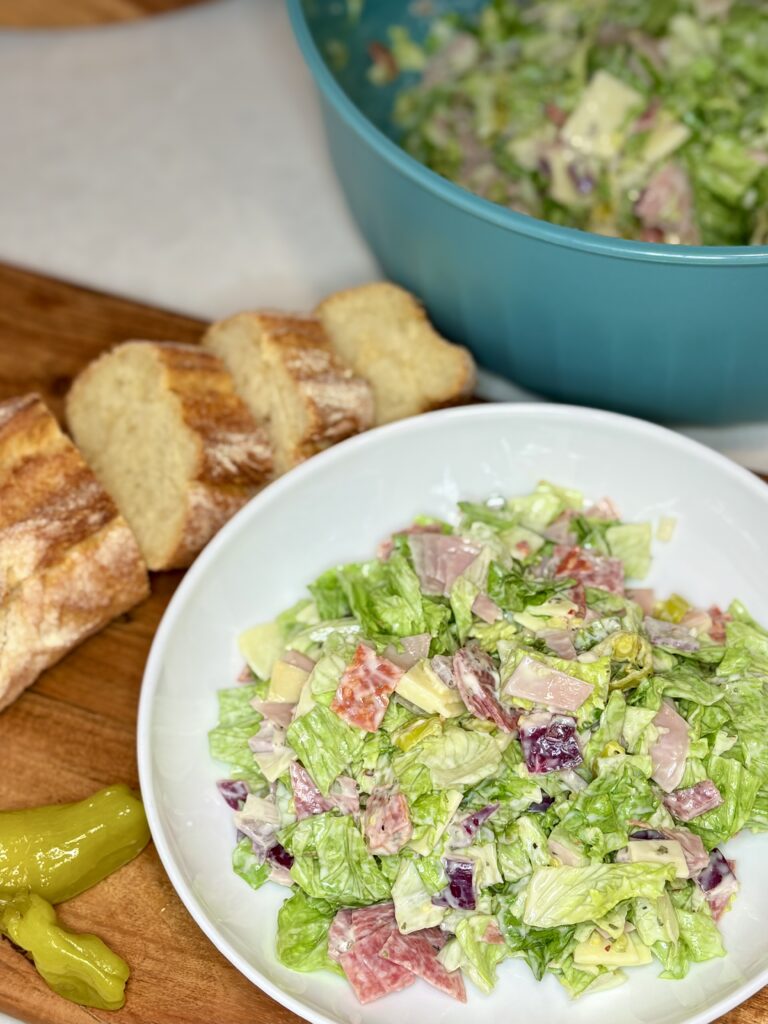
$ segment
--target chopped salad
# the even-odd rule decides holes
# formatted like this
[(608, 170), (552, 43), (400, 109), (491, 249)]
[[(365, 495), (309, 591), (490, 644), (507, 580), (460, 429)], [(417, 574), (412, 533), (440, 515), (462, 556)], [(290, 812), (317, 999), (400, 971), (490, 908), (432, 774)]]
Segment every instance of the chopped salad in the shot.
[(372, 46), (374, 80), (386, 83), (402, 72), (418, 72), (419, 79), (399, 92), (393, 116), (406, 150), (435, 171), (478, 194), (524, 214), (605, 235), (656, 242), (713, 245), (768, 245), (768, 10), (763, 0), (570, 0), (520, 3), (494, 0), (472, 15), (448, 14), (432, 19), (425, 42), (416, 42), (402, 26), (392, 28), (389, 41)]
[[(218, 790), (232, 809), (236, 831), (233, 870), (254, 889), (271, 880), (291, 889), (278, 914), (277, 957), (298, 971), (330, 970), (345, 976), (362, 1004), (422, 981), (465, 1002), (465, 977), (486, 993), (492, 989), (502, 960), (522, 957), (537, 980), (552, 973), (573, 997), (619, 984), (626, 969), (658, 962), (663, 979), (683, 978), (692, 964), (726, 954), (718, 924), (738, 891), (737, 870), (722, 848), (740, 830), (768, 831), (768, 634), (737, 600), (725, 612), (634, 585), (650, 569), (651, 524), (623, 522), (610, 499), (589, 505), (577, 491), (543, 482), (528, 496), (460, 504), (457, 526), (424, 516), (383, 541), (373, 559), (329, 569), (309, 587), (309, 595), (270, 622), (249, 628), (238, 641), (248, 666), (238, 684), (219, 693), (220, 722), (210, 733), (211, 756), (229, 766)], [(668, 536), (674, 524), (665, 520), (656, 537)]]

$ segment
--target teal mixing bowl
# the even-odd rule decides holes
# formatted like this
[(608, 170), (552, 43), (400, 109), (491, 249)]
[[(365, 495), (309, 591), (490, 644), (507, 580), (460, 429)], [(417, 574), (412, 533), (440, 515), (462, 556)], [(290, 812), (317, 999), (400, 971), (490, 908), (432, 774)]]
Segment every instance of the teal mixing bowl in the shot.
[[(558, 226), (510, 211), (472, 194), (426, 168), (398, 147), (390, 117), (396, 86), (380, 88), (367, 81), (369, 43), (386, 39), (388, 25), (405, 23), (418, 39), (427, 27), (408, 0), (287, 0), (296, 36), (318, 89), (331, 156), (351, 211), (387, 276), (420, 296), (442, 333), (469, 346), (481, 364), (550, 398), (604, 407), (669, 422), (719, 423), (768, 417), (768, 247), (696, 247), (661, 245), (609, 238)], [(479, 7), (482, 0), (454, 0), (434, 7), (469, 10)]]

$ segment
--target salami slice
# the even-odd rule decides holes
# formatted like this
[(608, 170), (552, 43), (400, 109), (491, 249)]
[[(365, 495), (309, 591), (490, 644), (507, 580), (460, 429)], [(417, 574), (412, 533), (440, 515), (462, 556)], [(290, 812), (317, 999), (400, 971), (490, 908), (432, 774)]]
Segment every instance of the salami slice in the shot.
[(338, 715), (350, 724), (369, 732), (377, 732), (388, 706), (390, 696), (403, 674), (403, 670), (365, 645), (361, 643), (356, 649), (353, 661), (345, 669), (330, 707)]
[(354, 779), (342, 775), (334, 782), (328, 797), (323, 796), (303, 766), (297, 762), (292, 762), (289, 769), (296, 816), (298, 820), (336, 808), (343, 814), (357, 814), (359, 810), (359, 799), (357, 785)]
[(453, 658), (453, 674), (461, 697), (468, 710), (478, 718), (494, 722), (499, 728), (506, 732), (515, 732), (519, 713), (503, 707), (496, 698), (499, 682), (499, 675), (491, 656), (478, 647), (473, 645), (458, 649)]
[(385, 959), (379, 955), (391, 936), (398, 934), (396, 925), (385, 924), (356, 942), (348, 952), (341, 954), (339, 961), (360, 1003), (366, 1004), (385, 995), (399, 991), (414, 983), (416, 975), (393, 961)]
[(557, 559), (555, 575), (574, 578), (585, 586), (599, 588), (618, 594), (624, 594), (624, 569), (621, 560), (607, 556), (594, 554), (577, 546), (568, 548), (557, 546), (554, 553)]
[(464, 984), (460, 969), (449, 973), (437, 958), (435, 950), (428, 938), (418, 932), (405, 936), (396, 931), (391, 933), (381, 952), (381, 957), (407, 970), (462, 1003), (466, 1003), (466, 994)]
[(363, 829), (370, 852), (379, 855), (395, 855), (411, 839), (413, 832), (407, 801), (401, 792), (387, 788), (376, 787), (369, 797), (363, 817)]
[(328, 933), (328, 955), (333, 961), (340, 962), (340, 957), (351, 950), (355, 943), (385, 925), (392, 927), (396, 924), (393, 903), (389, 902), (365, 907), (339, 910), (335, 916)]

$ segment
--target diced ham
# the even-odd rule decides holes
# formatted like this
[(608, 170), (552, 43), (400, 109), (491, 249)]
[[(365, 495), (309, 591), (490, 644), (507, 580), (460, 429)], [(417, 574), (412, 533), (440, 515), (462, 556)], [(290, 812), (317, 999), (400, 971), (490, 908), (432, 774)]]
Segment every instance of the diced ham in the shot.
[(494, 722), (499, 728), (506, 732), (514, 732), (516, 728), (518, 713), (501, 705), (497, 697), (499, 682), (499, 674), (491, 656), (475, 645), (458, 649), (453, 657), (453, 674), (461, 697), (468, 710), (478, 718)]
[(656, 603), (655, 591), (651, 588), (634, 588), (627, 590), (626, 595), (638, 604), (645, 615), (652, 616)]
[(721, 644), (725, 643), (726, 639), (726, 624), (732, 620), (732, 616), (724, 612), (718, 606), (713, 606), (709, 609), (709, 613), (712, 623), (710, 633), (710, 637), (714, 643)]
[(700, 244), (700, 235), (695, 218), (693, 192), (688, 174), (679, 163), (669, 162), (656, 170), (652, 175), (646, 187), (634, 208), (635, 213), (645, 228), (663, 231), (664, 239), (684, 244)]
[(341, 956), (351, 950), (355, 943), (384, 926), (391, 928), (396, 926), (394, 905), (391, 901), (359, 908), (342, 909), (337, 912), (329, 929), (328, 936), (328, 957), (339, 964)]
[(235, 680), (239, 683), (249, 683), (253, 681), (254, 675), (249, 666), (247, 664), (243, 666)]
[(570, 546), (575, 543), (576, 535), (571, 526), (573, 518), (577, 515), (576, 509), (565, 509), (543, 532), (543, 536), (558, 545)]
[(463, 980), (460, 970), (448, 972), (437, 958), (434, 947), (426, 937), (418, 932), (407, 935), (403, 935), (398, 932), (393, 932), (382, 949), (380, 956), (405, 969), (445, 993), (461, 1002), (466, 1002), (466, 994)]
[(537, 631), (536, 636), (544, 642), (554, 654), (565, 660), (575, 660), (577, 656), (577, 652), (573, 643), (572, 634), (569, 629), (545, 628)]
[(583, 759), (576, 735), (576, 721), (569, 716), (555, 715), (545, 712), (521, 717), (518, 722), (519, 736), (528, 771), (533, 774), (539, 774), (575, 768), (581, 764)]
[(595, 618), (600, 617), (593, 610), (587, 608), (585, 591), (583, 583), (579, 582), (569, 591), (569, 599), (576, 605), (577, 611), (577, 615), (583, 619), (587, 623)]
[[(561, 864), (568, 866), (580, 866), (582, 861), (578, 853), (569, 847), (550, 836), (547, 841), (548, 849), (551, 855), (560, 860)], [(620, 859), (617, 854), (617, 861)]]
[(696, 635), (709, 634), (712, 628), (713, 623), (709, 612), (698, 608), (691, 608), (683, 617), (679, 624), (691, 631)]
[(499, 620), (502, 616), (502, 612), (498, 605), (485, 593), (480, 593), (475, 599), (472, 606), (472, 612), (488, 624), (492, 624)]
[(340, 955), (339, 962), (359, 1001), (364, 1004), (407, 987), (417, 979), (415, 974), (395, 963), (380, 956), (381, 951), (392, 935), (399, 934), (396, 926), (384, 925), (356, 942), (349, 951)]
[(415, 570), (419, 578), (423, 592), (429, 595), (439, 595), (448, 596), (454, 582), (464, 572), (480, 553), (480, 548), (472, 544), (461, 537), (439, 533), (421, 533), (410, 537), (410, 548)]
[(553, 668), (529, 656), (524, 656), (503, 687), (504, 695), (532, 700), (537, 704), (559, 711), (577, 711), (592, 693), (593, 688), (591, 684)]
[(707, 865), (696, 878), (698, 884), (704, 892), (715, 920), (719, 919), (728, 907), (732, 898), (738, 890), (739, 884), (734, 872), (734, 863), (727, 860), (719, 849), (715, 848), (711, 852)]
[(714, 782), (708, 778), (688, 788), (676, 790), (664, 797), (664, 804), (676, 819), (683, 821), (689, 821), (723, 804), (723, 798)]
[(289, 769), (296, 816), (299, 821), (312, 815), (326, 812), (336, 808), (343, 814), (357, 814), (359, 810), (359, 795), (355, 780), (342, 775), (334, 782), (328, 797), (322, 795), (303, 766), (294, 760)]
[(285, 729), (291, 724), (293, 713), (296, 706), (294, 703), (274, 701), (270, 702), (254, 699), (251, 703), (252, 707), (271, 723)]
[(303, 653), (292, 649), (286, 650), (281, 659), (284, 662), (302, 670), (310, 673), (315, 667), (315, 661)]
[(584, 514), (586, 518), (598, 519), (608, 521), (615, 521), (620, 519), (619, 511), (613, 502), (609, 497), (603, 497), (596, 502), (587, 509)]
[(370, 795), (363, 815), (362, 826), (370, 852), (379, 855), (395, 855), (413, 836), (413, 828), (410, 818), (407, 800), (400, 791), (377, 786)]
[(567, 548), (557, 546), (553, 553), (557, 560), (555, 570), (555, 576), (571, 577), (586, 586), (603, 589), (616, 594), (624, 594), (624, 569), (621, 560), (609, 556), (599, 555), (576, 546)]
[(492, 920), (488, 924), (482, 937), (482, 941), (489, 944), (500, 945), (504, 945), (504, 939), (500, 931), (496, 922)]
[(431, 636), (429, 632), (401, 638), (402, 651), (398, 651), (394, 644), (389, 644), (383, 652), (383, 656), (400, 668), (407, 671), (419, 661), (428, 657), (431, 643)]
[(690, 747), (690, 736), (687, 722), (679, 714), (671, 701), (665, 699), (651, 723), (661, 732), (650, 751), (653, 768), (652, 777), (664, 792), (671, 793), (679, 785), (684, 773), (686, 760)]
[(438, 524), (412, 524), (411, 526), (402, 530), (398, 531), (390, 537), (380, 543), (377, 550), (377, 557), (383, 561), (387, 561), (391, 554), (394, 548), (393, 537), (405, 535), (410, 536), (426, 533), (443, 533), (443, 528)]
[(265, 717), (260, 723), (257, 733), (248, 739), (248, 745), (253, 754), (272, 754), (286, 746), (285, 739), (286, 729)]
[(646, 633), (652, 644), (675, 650), (690, 652), (698, 651), (700, 645), (699, 641), (691, 634), (690, 627), (683, 624), (676, 624), (646, 616), (644, 620), (644, 626)]
[(369, 732), (377, 732), (389, 704), (389, 698), (403, 674), (402, 669), (364, 644), (358, 644), (353, 660), (345, 669), (330, 707), (333, 711), (350, 724)]

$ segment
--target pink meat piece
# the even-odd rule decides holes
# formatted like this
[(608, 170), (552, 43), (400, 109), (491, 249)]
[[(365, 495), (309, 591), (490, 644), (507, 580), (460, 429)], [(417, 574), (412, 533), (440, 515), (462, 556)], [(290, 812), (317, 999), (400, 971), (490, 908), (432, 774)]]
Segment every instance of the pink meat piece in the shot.
[(429, 941), (430, 944), (436, 952), (443, 948), (449, 940), (450, 936), (447, 932), (443, 931), (438, 925), (433, 927), (422, 929), (412, 934), (422, 936)]
[(687, 722), (679, 714), (671, 701), (665, 699), (651, 723), (658, 729), (663, 731), (650, 750), (650, 754), (653, 767), (652, 778), (665, 793), (670, 793), (679, 785), (684, 773), (686, 760), (690, 747), (690, 737)]
[(379, 955), (391, 936), (399, 934), (396, 926), (384, 925), (355, 943), (349, 952), (341, 954), (339, 962), (359, 1001), (364, 1005), (385, 995), (399, 991), (414, 983), (416, 975), (393, 961)]
[(646, 822), (630, 819), (629, 824), (635, 828), (657, 832), (666, 839), (677, 841), (681, 846), (689, 872), (689, 877), (695, 877), (709, 864), (709, 856), (700, 837), (683, 827), (677, 828), (654, 828)]
[(387, 561), (391, 554), (394, 547), (393, 538), (397, 536), (406, 535), (411, 536), (426, 533), (442, 533), (442, 527), (438, 524), (412, 524), (411, 526), (395, 533), (390, 537), (380, 543), (377, 550), (377, 557), (383, 561)]
[(529, 656), (524, 656), (504, 685), (504, 695), (524, 698), (558, 711), (577, 711), (592, 693), (593, 688), (591, 684), (553, 668)]
[(377, 732), (389, 704), (389, 697), (404, 673), (402, 669), (364, 644), (358, 644), (353, 660), (345, 669), (330, 707), (333, 711), (350, 724), (369, 732)]
[(543, 532), (543, 536), (556, 544), (561, 545), (569, 546), (575, 543), (576, 537), (575, 533), (571, 528), (572, 519), (577, 515), (576, 509), (565, 509)]
[(504, 939), (495, 921), (490, 921), (487, 926), (482, 938), (483, 941), (489, 944), (504, 945)]
[(250, 703), (252, 707), (270, 722), (283, 728), (287, 728), (291, 723), (294, 710), (296, 706), (294, 703), (273, 701), (273, 702), (262, 701), (255, 699)]
[(724, 612), (717, 606), (713, 606), (709, 609), (709, 613), (712, 623), (710, 631), (710, 637), (714, 643), (721, 644), (725, 643), (726, 639), (726, 624), (732, 620), (732, 616)]
[(723, 804), (723, 798), (714, 782), (708, 778), (690, 787), (673, 791), (664, 797), (664, 804), (676, 819), (683, 821), (689, 821)]
[(565, 660), (575, 660), (577, 656), (577, 652), (573, 643), (571, 631), (568, 629), (547, 628), (537, 631), (536, 636), (544, 641), (551, 651), (559, 657)]
[(620, 519), (619, 511), (613, 502), (609, 497), (603, 497), (596, 502), (585, 511), (584, 515), (588, 518), (605, 520), (606, 521), (615, 521)]
[(415, 570), (419, 578), (423, 592), (429, 595), (439, 595), (448, 596), (455, 580), (464, 572), (480, 553), (480, 548), (457, 536), (438, 533), (424, 533), (412, 536), (410, 540), (410, 548)]
[(260, 722), (257, 733), (248, 739), (249, 749), (255, 754), (271, 754), (285, 747), (285, 737), (286, 729), (266, 717)]
[(583, 583), (579, 582), (569, 592), (569, 598), (577, 607), (577, 614), (587, 623), (600, 616), (591, 609), (587, 608), (585, 591)]
[(345, 908), (337, 912), (329, 929), (328, 936), (328, 957), (338, 963), (342, 955), (350, 951), (357, 942), (373, 932), (385, 926), (391, 928), (396, 927), (394, 903), (389, 902), (358, 908)]
[(328, 797), (322, 795), (303, 766), (297, 762), (292, 762), (289, 769), (296, 816), (298, 820), (336, 808), (343, 814), (357, 814), (359, 810), (359, 798), (357, 785), (354, 779), (342, 775), (334, 782)]
[(492, 624), (499, 620), (502, 616), (502, 612), (498, 605), (485, 593), (480, 593), (475, 599), (472, 606), (472, 612), (488, 624)]
[(434, 948), (426, 937), (417, 932), (405, 936), (396, 931), (389, 937), (380, 954), (384, 958), (396, 964), (461, 1002), (466, 1002), (466, 994), (463, 979), (459, 969), (449, 973), (438, 959)]
[(419, 661), (428, 657), (431, 643), (431, 636), (429, 632), (401, 638), (402, 651), (398, 651), (394, 644), (389, 644), (383, 652), (383, 656), (406, 672)]
[(283, 655), (281, 659), (284, 662), (307, 672), (311, 672), (315, 666), (315, 661), (303, 653), (289, 648)]
[(635, 213), (645, 228), (663, 232), (665, 239), (672, 234), (682, 244), (700, 244), (700, 234), (696, 225), (693, 192), (688, 174), (682, 166), (675, 162), (668, 162), (654, 172), (640, 198), (634, 207)]
[(433, 670), (441, 681), (447, 686), (452, 689), (456, 689), (456, 681), (453, 672), (453, 662), (452, 657), (445, 655), (436, 655), (430, 660), (430, 664)]
[(306, 770), (302, 765), (295, 761), (291, 763), (289, 770), (296, 816), (298, 820), (317, 814), (326, 812), (332, 809), (332, 803), (321, 794)]
[(608, 556), (600, 555), (576, 546), (568, 548), (557, 545), (553, 552), (556, 562), (555, 575), (573, 578), (585, 586), (603, 589), (616, 594), (624, 594), (624, 569), (621, 560)]
[(652, 616), (656, 603), (655, 591), (651, 588), (635, 588), (627, 590), (626, 595), (638, 604), (645, 615)]
[(400, 791), (377, 786), (370, 795), (364, 812), (362, 826), (370, 852), (379, 855), (395, 855), (413, 836), (413, 828), (410, 818), (407, 800)]
[(453, 674), (461, 697), (468, 710), (478, 718), (494, 722), (502, 731), (515, 732), (519, 712), (503, 707), (498, 700), (499, 675), (491, 656), (477, 646), (473, 645), (458, 649), (453, 658)]

